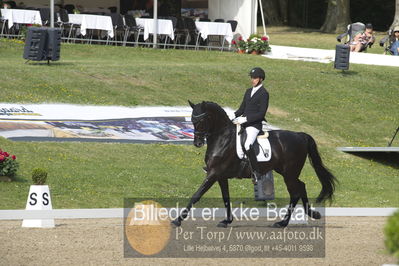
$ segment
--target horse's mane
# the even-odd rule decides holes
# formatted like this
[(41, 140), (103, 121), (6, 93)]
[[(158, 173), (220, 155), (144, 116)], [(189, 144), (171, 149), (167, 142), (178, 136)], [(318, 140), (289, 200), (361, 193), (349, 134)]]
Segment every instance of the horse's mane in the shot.
[(208, 112), (208, 110), (215, 114), (222, 119), (229, 121), (230, 121), (230, 119), (224, 109), (219, 105), (217, 103), (204, 101), (205, 108)]

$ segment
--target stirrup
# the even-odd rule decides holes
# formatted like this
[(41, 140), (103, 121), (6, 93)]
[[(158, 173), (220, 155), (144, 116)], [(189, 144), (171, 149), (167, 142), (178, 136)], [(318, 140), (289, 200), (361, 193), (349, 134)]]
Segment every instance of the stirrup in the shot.
[(254, 172), (251, 173), (252, 177), (252, 182), (255, 186), (257, 184), (259, 179), (258, 176), (260, 176), (258, 173)]

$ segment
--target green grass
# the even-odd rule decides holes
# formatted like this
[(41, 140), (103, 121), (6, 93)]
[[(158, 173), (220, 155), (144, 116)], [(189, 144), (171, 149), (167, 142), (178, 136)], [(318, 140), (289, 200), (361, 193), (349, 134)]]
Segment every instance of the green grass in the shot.
[[(340, 181), (333, 206), (398, 207), (398, 168), (336, 151), (337, 146), (385, 146), (399, 123), (398, 110), (399, 95), (396, 68), (351, 64), (349, 72), (336, 71), (330, 64), (268, 59), (258, 56), (207, 51), (159, 50), (116, 47), (62, 44), (61, 61), (49, 64), (37, 63), (24, 64), (22, 57), (23, 44), (0, 41), (0, 70), (2, 74), (0, 85), (0, 102), (27, 103), (59, 102), (63, 103), (130, 106), (143, 105), (187, 105), (187, 99), (197, 102), (204, 100), (214, 101), (222, 105), (237, 108), (245, 88), (249, 86), (247, 72), (254, 66), (262, 66), (267, 72), (266, 86), (271, 94), (269, 112), (267, 116), (269, 122), (282, 128), (310, 133), (316, 139), (326, 165), (331, 169)], [(195, 192), (204, 177), (201, 169), (205, 150), (183, 145), (159, 145), (87, 143), (15, 142), (0, 138), (0, 148), (16, 154), (21, 165), (17, 181), (9, 183), (0, 183), (0, 209), (19, 209), (25, 207), (32, 169), (36, 167), (48, 168), (49, 173), (48, 182), (51, 188), (53, 207), (61, 208), (122, 207), (124, 197), (189, 197)], [(305, 182), (310, 197), (316, 197), (321, 189), (314, 171), (307, 162), (300, 178)], [(231, 196), (244, 197), (253, 197), (253, 187), (250, 180), (231, 180)], [(276, 196), (288, 197), (282, 178), (276, 174)], [(215, 186), (207, 193), (206, 197), (220, 197), (219, 187)], [(319, 39), (317, 33), (305, 32), (293, 36)], [(272, 44), (285, 44), (277, 35), (271, 35)], [(303, 40), (299, 46), (307, 46)]]

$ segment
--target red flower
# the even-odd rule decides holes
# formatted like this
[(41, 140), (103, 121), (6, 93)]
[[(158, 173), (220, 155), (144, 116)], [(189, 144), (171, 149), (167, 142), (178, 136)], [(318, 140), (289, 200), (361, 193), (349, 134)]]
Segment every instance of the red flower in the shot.
[(236, 45), (236, 41), (234, 39), (232, 42), (233, 45)]
[(3, 153), (5, 157), (9, 157), (9, 154), (6, 152)]
[(240, 41), (244, 40), (243, 39), (242, 36), (239, 36), (238, 39)]
[(16, 156), (14, 155), (12, 155), (12, 159), (15, 160), (16, 158)]
[(0, 155), (0, 162), (1, 162), (5, 160), (5, 156), (4, 155)]
[(264, 36), (260, 39), (263, 41), (268, 41), (268, 37)]

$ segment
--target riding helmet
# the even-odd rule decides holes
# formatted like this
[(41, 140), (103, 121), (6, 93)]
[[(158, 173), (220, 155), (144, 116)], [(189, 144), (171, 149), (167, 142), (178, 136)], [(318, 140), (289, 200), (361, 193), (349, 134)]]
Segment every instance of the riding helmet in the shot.
[(260, 79), (265, 80), (265, 73), (263, 69), (259, 67), (256, 67), (254, 68), (250, 71), (249, 76), (252, 78), (262, 78)]

